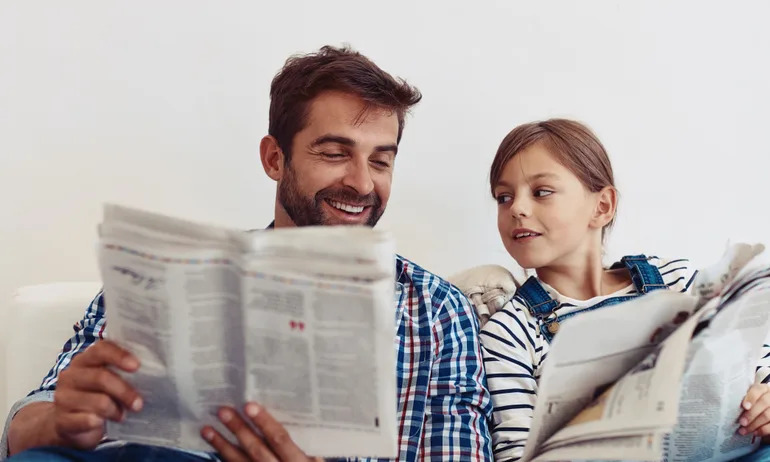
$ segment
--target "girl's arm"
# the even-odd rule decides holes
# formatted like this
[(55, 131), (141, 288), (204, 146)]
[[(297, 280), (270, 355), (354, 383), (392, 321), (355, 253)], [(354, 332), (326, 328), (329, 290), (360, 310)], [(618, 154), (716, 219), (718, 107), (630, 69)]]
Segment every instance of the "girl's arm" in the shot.
[(489, 389), (492, 396), (493, 408), (493, 420), (492, 437), (495, 461), (516, 461), (522, 456), (533, 416), (534, 407), (537, 397), (537, 383), (535, 378), (541, 357), (543, 340), (530, 320), (524, 307), (514, 299), (492, 317), (485, 325), (481, 333), (484, 361)]

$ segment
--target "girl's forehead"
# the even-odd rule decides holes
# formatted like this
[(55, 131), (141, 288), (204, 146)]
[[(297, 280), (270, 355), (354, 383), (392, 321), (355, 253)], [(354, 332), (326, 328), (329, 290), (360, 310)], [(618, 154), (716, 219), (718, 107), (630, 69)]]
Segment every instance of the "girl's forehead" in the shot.
[(520, 151), (510, 159), (504, 167), (502, 174), (503, 176), (526, 177), (537, 175), (550, 174), (560, 176), (568, 172), (564, 166), (546, 149), (536, 144)]

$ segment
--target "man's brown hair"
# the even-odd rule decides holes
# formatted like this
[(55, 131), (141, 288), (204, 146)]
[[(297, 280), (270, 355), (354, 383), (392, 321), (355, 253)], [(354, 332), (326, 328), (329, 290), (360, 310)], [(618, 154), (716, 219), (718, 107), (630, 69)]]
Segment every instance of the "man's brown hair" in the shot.
[(276, 139), (279, 146), (284, 152), (286, 161), (290, 158), (292, 143), (296, 134), (306, 126), (310, 103), (320, 93), (326, 91), (338, 91), (355, 94), (367, 103), (367, 110), (373, 108), (392, 111), (397, 115), (399, 124), (397, 142), (401, 140), (405, 117), (409, 109), (420, 101), (422, 96), (418, 89), (408, 84), (402, 79), (396, 79), (384, 71), (365, 56), (349, 47), (338, 48), (324, 45), (318, 52), (290, 57), (274, 78), (271, 85), (270, 96), (269, 126), (268, 133)]
[[(490, 187), (493, 195), (505, 165), (519, 152), (539, 142), (560, 163), (576, 175), (588, 191), (597, 192), (608, 186), (615, 187), (614, 174), (608, 154), (599, 139), (588, 127), (574, 120), (562, 119), (551, 119), (543, 121), (538, 121), (521, 125), (513, 129), (501, 142), (490, 169)], [(615, 217), (603, 228), (602, 235), (614, 225)]]

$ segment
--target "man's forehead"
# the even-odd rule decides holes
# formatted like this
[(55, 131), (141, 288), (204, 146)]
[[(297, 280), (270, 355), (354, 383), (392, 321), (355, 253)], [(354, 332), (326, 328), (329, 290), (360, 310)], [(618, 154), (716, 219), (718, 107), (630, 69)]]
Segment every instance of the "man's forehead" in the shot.
[(320, 132), (344, 130), (350, 132), (365, 132), (369, 134), (396, 139), (398, 131), (398, 119), (395, 112), (376, 107), (370, 107), (359, 97), (353, 94), (338, 92), (327, 92), (321, 94), (313, 100), (309, 108), (306, 127), (314, 132)]

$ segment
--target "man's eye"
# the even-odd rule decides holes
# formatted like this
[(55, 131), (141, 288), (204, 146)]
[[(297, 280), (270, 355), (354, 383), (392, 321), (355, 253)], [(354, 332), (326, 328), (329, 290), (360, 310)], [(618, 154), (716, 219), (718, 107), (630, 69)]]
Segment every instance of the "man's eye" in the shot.
[(552, 194), (554, 192), (549, 190), (540, 189), (540, 190), (535, 191), (535, 197), (544, 197)]
[(322, 153), (322, 156), (326, 158), (332, 159), (336, 159), (344, 157), (344, 154), (338, 153)]

